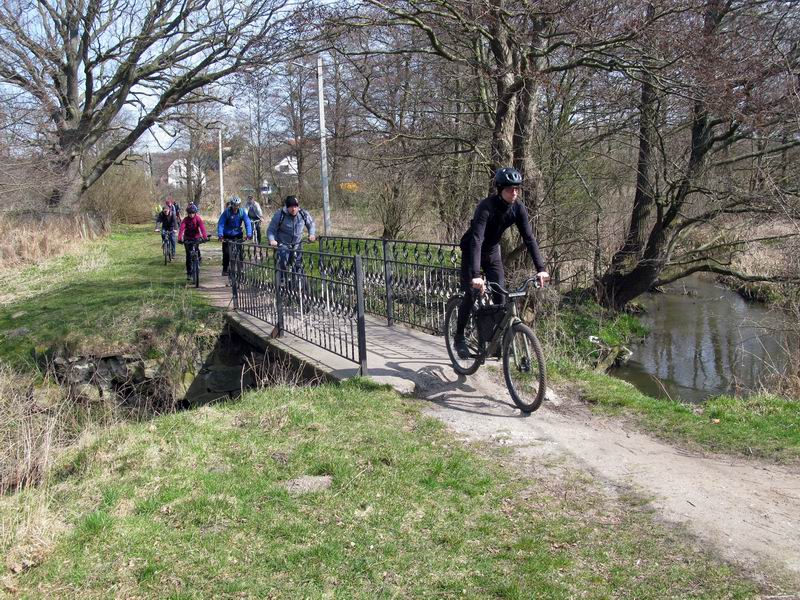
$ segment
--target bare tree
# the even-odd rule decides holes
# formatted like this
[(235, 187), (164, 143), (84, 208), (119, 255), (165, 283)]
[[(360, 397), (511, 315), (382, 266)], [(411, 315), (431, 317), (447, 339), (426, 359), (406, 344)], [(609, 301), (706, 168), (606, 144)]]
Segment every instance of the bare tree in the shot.
[[(54, 167), (64, 180), (50, 195), (50, 202), (74, 208), (80, 195), (133, 146), (138, 138), (174, 108), (186, 103), (201, 89), (232, 74), (252, 67), (256, 61), (269, 61), (284, 56), (302, 46), (305, 6), (283, 0), (233, 0), (217, 3), (201, 0), (172, 0), (140, 2), (121, 0), (87, 0), (63, 2), (52, 0), (7, 0), (0, 8), (0, 82), (19, 93), (19, 103), (35, 107), (40, 118), (30, 126), (29, 138), (36, 137), (49, 147)], [(112, 130), (116, 132), (116, 142), (91, 155), (90, 149)], [(120, 124), (118, 117), (124, 114), (128, 124)]]
[[(706, 0), (698, 12), (679, 16), (669, 33), (671, 44), (659, 67), (646, 59), (639, 62), (641, 90), (636, 191), (626, 237), (597, 285), (598, 298), (606, 305), (619, 308), (643, 292), (697, 272), (709, 272), (751, 281), (785, 279), (781, 274), (744, 274), (732, 269), (733, 259), (753, 242), (749, 233), (754, 224), (770, 218), (786, 216), (777, 200), (793, 192), (784, 187), (775, 160), (800, 143), (794, 132), (797, 99), (787, 92), (800, 72), (800, 49), (791, 32), (800, 17), (795, 3)], [(777, 182), (777, 188), (767, 188), (766, 181)], [(794, 207), (790, 219), (798, 215)]]

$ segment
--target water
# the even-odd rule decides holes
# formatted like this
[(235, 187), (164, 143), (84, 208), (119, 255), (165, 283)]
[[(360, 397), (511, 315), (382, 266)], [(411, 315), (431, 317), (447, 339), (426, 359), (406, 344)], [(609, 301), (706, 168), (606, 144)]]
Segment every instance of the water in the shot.
[(628, 364), (614, 369), (612, 374), (632, 383), (644, 393), (657, 397), (669, 397), (689, 402), (700, 402), (709, 396), (755, 389), (777, 370), (783, 371), (787, 360), (785, 350), (787, 336), (783, 330), (783, 315), (758, 304), (746, 302), (736, 293), (698, 276), (692, 276), (672, 285), (665, 294), (647, 294), (641, 298), (648, 312), (640, 319), (651, 330), (646, 339), (632, 347), (633, 355)]

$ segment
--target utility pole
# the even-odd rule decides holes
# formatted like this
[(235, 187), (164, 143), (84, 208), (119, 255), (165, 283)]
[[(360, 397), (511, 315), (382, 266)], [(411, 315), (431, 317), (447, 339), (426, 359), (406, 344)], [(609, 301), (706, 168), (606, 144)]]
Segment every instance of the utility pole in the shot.
[(218, 131), (218, 150), (219, 172), (219, 182), (220, 204), (220, 215), (224, 210), (224, 195), (223, 172), (223, 158), (222, 137), (222, 133), (220, 128)]
[(331, 225), (329, 199), (329, 188), (327, 159), (326, 140), (326, 130), (324, 104), (324, 100), (322, 62), (322, 57), (318, 56), (317, 63), (318, 85), (319, 117), (320, 139), (320, 155), (321, 180), (323, 203), (323, 211), (324, 231), (325, 235), (331, 234)]

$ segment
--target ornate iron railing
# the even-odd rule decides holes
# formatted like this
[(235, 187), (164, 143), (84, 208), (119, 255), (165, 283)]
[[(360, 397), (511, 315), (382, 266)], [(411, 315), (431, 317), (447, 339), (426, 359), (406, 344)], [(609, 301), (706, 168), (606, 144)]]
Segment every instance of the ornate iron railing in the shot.
[(313, 344), (359, 364), (362, 376), (367, 374), (364, 277), (361, 257), (337, 255), (329, 253), (266, 247), (250, 243), (237, 242), (232, 249), (231, 279), (234, 308), (275, 325), (278, 336), (288, 332)]
[(396, 321), (412, 325), (438, 334), (442, 333), (447, 299), (459, 290), (461, 253), (458, 245), (452, 244), (371, 238), (322, 236), (318, 239), (321, 252), (344, 256), (361, 256), (364, 270), (366, 312), (386, 317), (390, 325)]

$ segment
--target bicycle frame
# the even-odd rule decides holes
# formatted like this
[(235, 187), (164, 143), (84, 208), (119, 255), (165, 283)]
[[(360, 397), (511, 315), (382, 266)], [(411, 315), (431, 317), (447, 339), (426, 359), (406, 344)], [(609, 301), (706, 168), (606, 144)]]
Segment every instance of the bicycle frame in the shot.
[(482, 365), (485, 361), (485, 358), (495, 353), (499, 348), (508, 329), (518, 322), (522, 322), (518, 315), (517, 304), (518, 299), (527, 295), (527, 288), (532, 282), (536, 287), (540, 287), (538, 281), (534, 278), (530, 278), (516, 291), (510, 292), (494, 282), (487, 282), (487, 293), (489, 288), (498, 291), (506, 297), (506, 301), (503, 305), (505, 310), (505, 314), (499, 326), (495, 328), (495, 333), (480, 352), (479, 357)]

